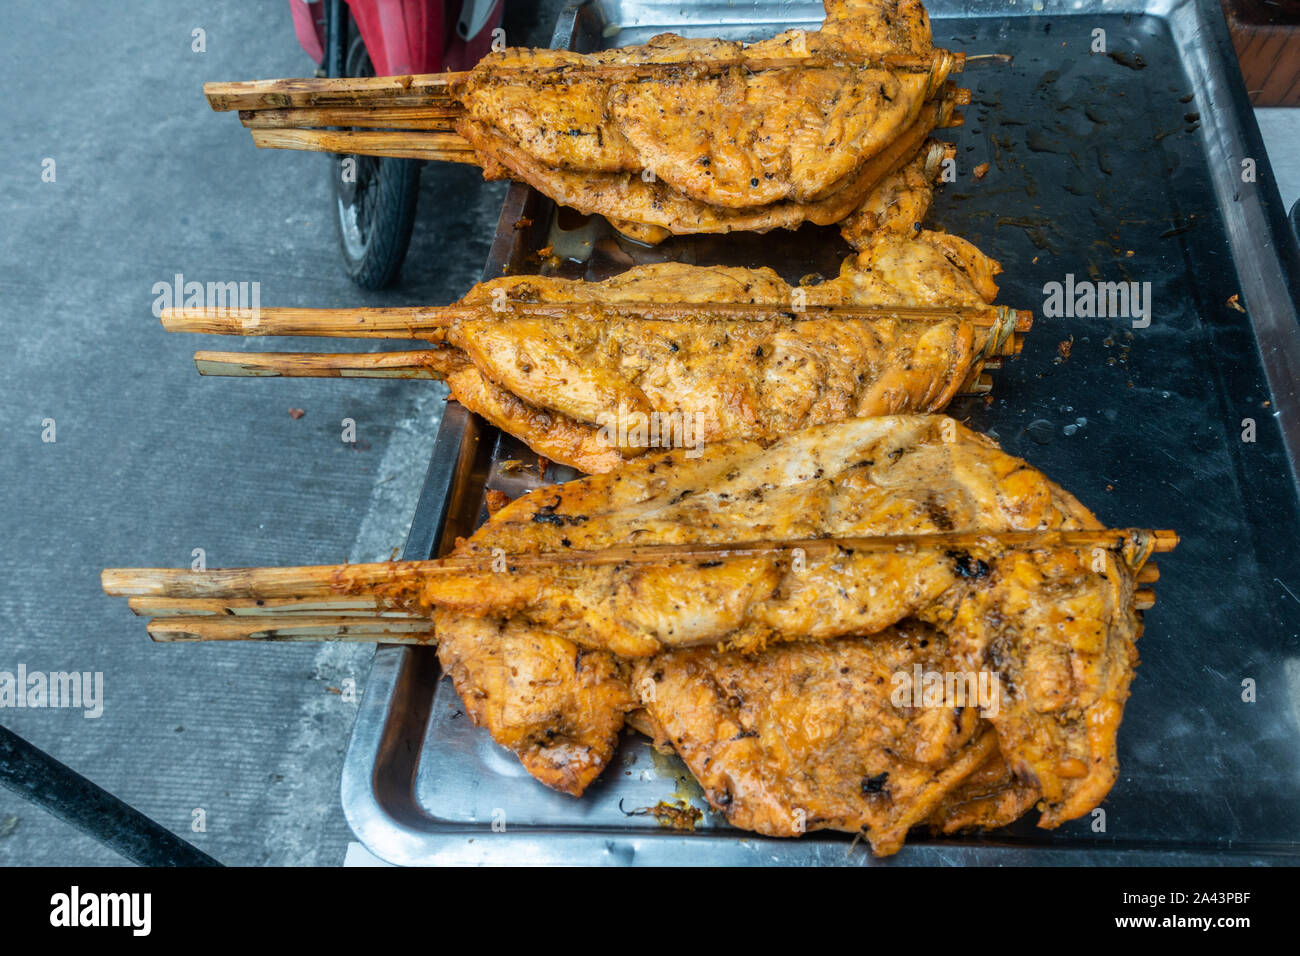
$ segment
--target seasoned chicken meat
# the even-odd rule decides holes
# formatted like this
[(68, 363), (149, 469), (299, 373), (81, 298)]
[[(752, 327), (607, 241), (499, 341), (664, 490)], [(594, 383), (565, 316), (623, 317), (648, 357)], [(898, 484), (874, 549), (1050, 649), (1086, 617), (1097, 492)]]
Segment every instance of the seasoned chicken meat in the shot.
[(882, 179), (858, 208), (841, 223), (841, 235), (854, 249), (862, 250), (869, 247), (873, 239), (882, 234), (913, 236), (922, 231), (922, 225), (932, 201), (934, 183), (941, 172), (944, 161), (952, 159), (952, 149), (941, 144), (932, 143), (906, 164)]
[[(986, 358), (1006, 342), (1007, 326), (978, 325), (957, 317), (909, 320), (800, 316), (799, 308), (823, 306), (985, 306), (995, 298), (998, 264), (958, 238), (924, 230), (913, 238), (880, 236), (844, 264), (839, 276), (815, 286), (792, 288), (769, 269), (709, 268), (668, 263), (637, 267), (604, 282), (587, 283), (533, 276), (505, 277), (476, 286), (461, 302), (490, 305), (501, 300), (589, 305), (561, 317), (528, 317), (503, 310), (453, 324), (440, 342), (457, 350), (446, 375), (453, 398), (547, 457), (589, 473), (604, 473), (651, 447), (691, 446), (741, 436), (767, 442), (810, 425), (884, 414), (937, 411), (976, 380)], [(698, 304), (700, 308), (678, 319), (610, 316), (608, 306), (655, 303)], [(709, 314), (709, 304), (773, 304), (771, 315), (738, 319)], [(667, 425), (657, 437), (648, 431), (651, 422)]]
[(896, 851), (911, 828), (931, 818), (961, 783), (998, 751), (996, 736), (975, 705), (958, 708), (897, 706), (894, 702), (898, 674), (911, 674), (915, 668), (946, 674), (962, 666), (949, 652), (942, 632), (911, 621), (869, 636), (822, 643), (792, 643), (757, 654), (696, 650), (673, 652), (637, 664), (632, 685), (644, 691), (646, 709), (656, 723), (659, 744), (673, 747), (700, 782), (707, 799), (733, 825), (769, 836), (794, 836), (821, 828), (864, 832), (876, 854)]
[[(1008, 545), (991, 535), (959, 551), (906, 547), (884, 553), (840, 551), (796, 566), (789, 554), (645, 564), (576, 564), (430, 576), (395, 599), (434, 614), (441, 659), (472, 716), (546, 784), (579, 795), (611, 757), (626, 715), (679, 753), (700, 780), (711, 804), (736, 825), (782, 836), (823, 826), (863, 832), (879, 853), (893, 852), (912, 825), (927, 824), (943, 832), (1005, 823), (1039, 801), (1042, 826), (1054, 826), (1096, 807), (1116, 778), (1115, 737), (1135, 663), (1140, 620), (1133, 603), (1133, 577), (1146, 557), (1139, 544), (1093, 549), (1049, 543)], [(766, 447), (740, 439), (713, 444), (696, 460), (671, 451), (627, 463), (616, 472), (540, 489), (500, 509), (456, 554), (512, 555), (650, 544), (702, 544), (860, 536), (1100, 529), (1096, 519), (1069, 494), (992, 442), (941, 416), (897, 416), (849, 421), (805, 430)], [(913, 670), (982, 675), (992, 700), (937, 709), (897, 697), (898, 677)]]
[[(460, 98), (464, 109), (456, 131), (475, 148), (487, 178), (519, 178), (565, 205), (606, 216), (638, 239), (656, 242), (669, 234), (793, 228), (806, 221), (827, 225), (849, 216), (884, 179), (915, 156), (929, 130), (949, 123), (954, 99), (944, 86), (954, 61), (932, 49), (926, 12), (917, 0), (827, 3), (827, 20), (819, 32), (791, 31), (751, 45), (664, 34), (645, 44), (590, 54), (556, 50), (510, 49), (490, 54), (472, 71)], [(889, 57), (933, 58), (930, 69), (891, 68)], [(755, 70), (754, 63), (789, 64)]]

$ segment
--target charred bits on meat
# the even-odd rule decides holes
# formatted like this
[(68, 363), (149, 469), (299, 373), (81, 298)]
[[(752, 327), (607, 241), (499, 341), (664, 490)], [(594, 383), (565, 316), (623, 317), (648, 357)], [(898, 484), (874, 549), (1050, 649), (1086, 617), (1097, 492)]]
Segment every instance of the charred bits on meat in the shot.
[(861, 783), (861, 791), (864, 796), (884, 792), (889, 775), (887, 771), (871, 777), (864, 777)]
[(990, 570), (988, 564), (964, 551), (946, 551), (947, 556), (953, 560), (955, 573), (960, 577), (970, 579), (977, 579), (986, 576)]
[(560, 499), (558, 497), (554, 503), (540, 507), (532, 516), (532, 520), (536, 523), (545, 523), (560, 527), (585, 523), (589, 517), (585, 515), (558, 515), (554, 513), (556, 507), (560, 505)]

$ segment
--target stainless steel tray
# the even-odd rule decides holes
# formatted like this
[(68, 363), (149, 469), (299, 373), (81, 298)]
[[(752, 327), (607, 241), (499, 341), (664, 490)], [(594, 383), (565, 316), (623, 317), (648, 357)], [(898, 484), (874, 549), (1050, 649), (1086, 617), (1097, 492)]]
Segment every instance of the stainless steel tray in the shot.
[[(1040, 318), (1021, 358), (997, 373), (993, 404), (970, 400), (953, 411), (1062, 482), (1110, 523), (1178, 528), (1184, 544), (1161, 562), (1160, 596), (1140, 645), (1143, 657), (1121, 733), (1121, 776), (1107, 801), (1104, 833), (1084, 819), (1047, 833), (1027, 819), (996, 833), (957, 840), (913, 839), (890, 864), (1170, 864), (1292, 860), (1300, 857), (1300, 584), (1293, 559), (1300, 533), (1295, 449), (1300, 448), (1300, 335), (1296, 305), (1300, 261), (1214, 0), (1135, 5), (1089, 0), (1025, 3), (931, 0), (937, 46), (1016, 55), (1013, 65), (967, 72), (961, 83), (975, 91), (965, 127), (941, 134), (959, 144), (959, 180), (941, 190), (930, 220), (971, 240), (1006, 265), (1000, 302), (1037, 308), (1046, 283), (1074, 275), (1153, 282), (1154, 316), (1149, 329), (1118, 320)], [(581, 800), (547, 791), (465, 717), (431, 650), (379, 647), (345, 762), (341, 796), (352, 828), (371, 852), (393, 863), (834, 864), (877, 862), (844, 834), (814, 833), (797, 840), (770, 840), (734, 830), (710, 813), (694, 834), (675, 833), (621, 811), (684, 795), (705, 807), (683, 766), (630, 735), (604, 775)], [(772, 266), (792, 280), (811, 272), (834, 273), (847, 250), (833, 230), (674, 239), (652, 251), (626, 242), (516, 184), (508, 192), (484, 277), (542, 269), (536, 250), (550, 243), (568, 260), (558, 271), (598, 279), (636, 262), (662, 259)], [(498, 474), (496, 461), (533, 458), (526, 449), (452, 404), (444, 418), (406, 552), (408, 559), (439, 553), (482, 520), (485, 486), (519, 493), (530, 478)], [(599, 0), (564, 9), (554, 43), (585, 50), (642, 41), (664, 30), (748, 40), (821, 21), (821, 3), (699, 3)], [(1103, 29), (1113, 57), (1088, 54), (1093, 29)], [(1257, 182), (1241, 182), (1241, 160), (1256, 160)], [(1240, 441), (1244, 418), (1257, 420), (1257, 442)], [(1256, 682), (1255, 703), (1242, 701), (1244, 679)], [(987, 160), (991, 172), (978, 182), (970, 171)], [(1249, 309), (1245, 315), (1226, 306), (1233, 294)], [(1074, 336), (1068, 360), (1057, 348)]]

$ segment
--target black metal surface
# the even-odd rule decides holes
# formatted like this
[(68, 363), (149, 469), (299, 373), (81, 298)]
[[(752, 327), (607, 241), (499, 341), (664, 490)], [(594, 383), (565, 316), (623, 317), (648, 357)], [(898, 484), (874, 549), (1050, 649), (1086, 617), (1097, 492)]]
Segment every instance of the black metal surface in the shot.
[(36, 804), (141, 866), (221, 866), (219, 862), (9, 730), (0, 726), (0, 784)]
[[(1091, 16), (1004, 24), (986, 20), (943, 22), (937, 40), (1011, 51), (1017, 59), (1009, 69), (968, 76), (975, 98), (958, 141), (964, 163), (993, 162), (988, 178), (940, 191), (932, 219), (1006, 262), (1001, 301), (1039, 304), (1045, 282), (1075, 277), (1151, 282), (1154, 307), (1149, 329), (1118, 320), (1038, 318), (1020, 359), (998, 374), (993, 404), (968, 406), (957, 413), (1064, 484), (1108, 523), (1176, 528), (1183, 536), (1177, 552), (1161, 557), (1158, 599), (1139, 647), (1142, 659), (1120, 735), (1121, 777), (1105, 803), (1111, 830), (1124, 837), (1166, 844), (1289, 846), (1300, 844), (1300, 733), (1297, 728), (1300, 579), (1294, 561), (1300, 530), (1297, 488), (1275, 414), (1279, 398), (1268, 387), (1253, 326), (1229, 301), (1241, 291), (1197, 122), (1188, 118), (1215, 105), (1183, 100), (1190, 89), (1166, 23), (1157, 19)], [(1108, 57), (1058, 57), (1053, 46), (1086, 49), (1091, 29), (1106, 28), (1109, 48), (1139, 54), (1146, 67), (1136, 71)], [(1053, 843), (1088, 840), (1088, 819), (1036, 840)], [(1275, 192), (1261, 146), (1257, 188)], [(1278, 249), (1294, 280), (1295, 247)], [(1256, 683), (1255, 703), (1244, 701), (1243, 680)], [(1248, 419), (1255, 423), (1256, 442), (1243, 441)], [(1066, 360), (1059, 345), (1074, 338)]]
[[(1263, 198), (1268, 234), (1255, 237), (1275, 287), (1296, 293), (1300, 258), (1253, 122), (1245, 124), (1240, 155), (1227, 154), (1192, 114), (1224, 109), (1249, 117), (1242, 88), (1215, 102), (1190, 101), (1186, 61), (1164, 18), (1091, 13), (1086, 16), (935, 18), (935, 43), (959, 50), (1012, 52), (1012, 65), (969, 72), (960, 81), (974, 92), (965, 127), (937, 134), (959, 145), (959, 180), (940, 189), (928, 224), (965, 237), (1006, 265), (999, 302), (1041, 311), (1045, 283), (1078, 280), (1150, 282), (1154, 307), (1150, 326), (1134, 329), (1131, 319), (1038, 318), (1021, 357), (996, 374), (992, 399), (963, 400), (949, 411), (1055, 478), (1113, 526), (1173, 527), (1183, 535), (1178, 551), (1161, 557), (1158, 598), (1139, 646), (1143, 657), (1120, 731), (1121, 775), (1098, 815), (1042, 832), (1030, 817), (989, 837), (911, 844), (898, 862), (1159, 862), (1296, 861), (1300, 847), (1300, 580), (1293, 559), (1300, 536), (1300, 495), (1277, 415), (1297, 411), (1293, 395), (1272, 393), (1263, 361), (1280, 350), (1261, 316), (1243, 313), (1246, 263), (1233, 251), (1216, 162), (1257, 159), (1258, 180), (1241, 188)], [(589, 249), (553, 271), (597, 279), (635, 263), (664, 260), (774, 267), (789, 280), (833, 270), (847, 251), (832, 228), (756, 236), (680, 237), (651, 249), (621, 239), (601, 222), (586, 222), (517, 186), (512, 188), (485, 276), (540, 270), (539, 247)], [(423, 827), (463, 828), (483, 815), (451, 816), (433, 761), (469, 755), (449, 684), (439, 683), (424, 741), (426, 770), (415, 786)], [(603, 827), (601, 782), (567, 814), (573, 826)], [(476, 776), (499, 803), (524, 800), (530, 781)], [(578, 10), (579, 47), (606, 46), (597, 7)], [(527, 840), (564, 829), (539, 812)], [(1087, 54), (1096, 28), (1105, 29), (1111, 56)], [(809, 834), (801, 845), (839, 845), (839, 834)], [(657, 29), (619, 32), (618, 44), (642, 42)], [(1210, 29), (1204, 42), (1222, 55), (1227, 31)], [(505, 229), (525, 207), (533, 221), (525, 232)], [(699, 839), (730, 832), (708, 818)], [(496, 445), (494, 429), (483, 428), (479, 442)], [(519, 454), (506, 439), (496, 457)], [(984, 161), (991, 167), (981, 180), (971, 174)]]

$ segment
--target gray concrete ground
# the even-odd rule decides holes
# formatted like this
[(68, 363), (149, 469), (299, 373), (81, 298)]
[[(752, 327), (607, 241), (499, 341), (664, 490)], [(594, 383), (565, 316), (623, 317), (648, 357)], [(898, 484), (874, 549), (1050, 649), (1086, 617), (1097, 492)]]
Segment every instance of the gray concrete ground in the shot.
[[(357, 705), (330, 691), (351, 677), (363, 688), (370, 655), (366, 648), (258, 645), (153, 645), (123, 603), (102, 596), (98, 574), (104, 566), (183, 566), (202, 547), (211, 566), (330, 562), (384, 558), (404, 537), (441, 409), (439, 387), (425, 383), (200, 380), (190, 353), (213, 342), (164, 333), (151, 314), (153, 284), (179, 274), (202, 281), (259, 281), (264, 305), (431, 304), (450, 302), (478, 278), (503, 191), (468, 168), (427, 168), (414, 243), (400, 287), (379, 296), (360, 293), (341, 275), (328, 213), (325, 159), (311, 154), (256, 151), (234, 116), (210, 114), (199, 92), (204, 80), (305, 75), (312, 67), (294, 41), (287, 0), (141, 0), (107, 5), (64, 0), (9, 0), (0, 31), (3, 229), (0, 233), (0, 313), (8, 340), (0, 362), (0, 492), (6, 523), (0, 549), (0, 671), (102, 671), (104, 714), (96, 720), (68, 710), (0, 710), (1, 722), (228, 864), (340, 864), (350, 837), (337, 796), (340, 762)], [(0, 789), (0, 864), (114, 864), (121, 858), (7, 792)], [(546, 43), (560, 3), (511, 3), (507, 31), (511, 43)], [(340, 421), (356, 419), (360, 451), (340, 443)], [(206, 53), (190, 49), (195, 28), (206, 30)], [(56, 442), (42, 442), (44, 419), (54, 419)], [(41, 181), (46, 158), (55, 160), (56, 182)], [(191, 831), (196, 809), (205, 811), (206, 832)]]
[[(331, 690), (351, 677), (363, 688), (371, 651), (343, 646), (153, 645), (123, 602), (101, 594), (98, 574), (104, 566), (186, 566), (201, 547), (210, 566), (377, 560), (402, 544), (442, 408), (441, 386), (425, 383), (199, 379), (190, 360), (194, 348), (250, 345), (164, 333), (151, 313), (154, 284), (181, 272), (188, 280), (261, 282), (262, 305), (437, 304), (453, 300), (478, 278), (504, 190), (467, 167), (427, 167), (414, 242), (399, 287), (383, 294), (360, 293), (341, 273), (328, 207), (327, 160), (314, 154), (256, 151), (235, 116), (211, 114), (200, 93), (204, 80), (308, 75), (313, 67), (294, 39), (287, 0), (137, 0), (109, 5), (60, 0), (10, 0), (1, 32), (4, 228), (0, 235), (0, 312), (9, 341), (0, 360), (0, 496), (7, 521), (0, 545), (0, 671), (101, 671), (104, 679), (104, 713), (96, 720), (67, 709), (0, 709), (0, 722), (220, 859), (235, 864), (341, 864), (350, 835), (338, 799), (339, 767), (357, 706)], [(8, 792), (0, 789), (0, 865), (121, 863), (121, 858)], [(511, 42), (546, 43), (559, 3), (513, 4), (506, 25)], [(356, 420), (358, 451), (340, 441), (343, 418)], [(206, 53), (191, 50), (194, 29), (206, 31)], [(55, 182), (41, 180), (45, 159), (54, 159)], [(45, 419), (55, 420), (55, 442), (42, 441)], [(291, 340), (262, 340), (261, 346), (293, 348)], [(204, 810), (205, 832), (192, 831), (198, 809)]]

